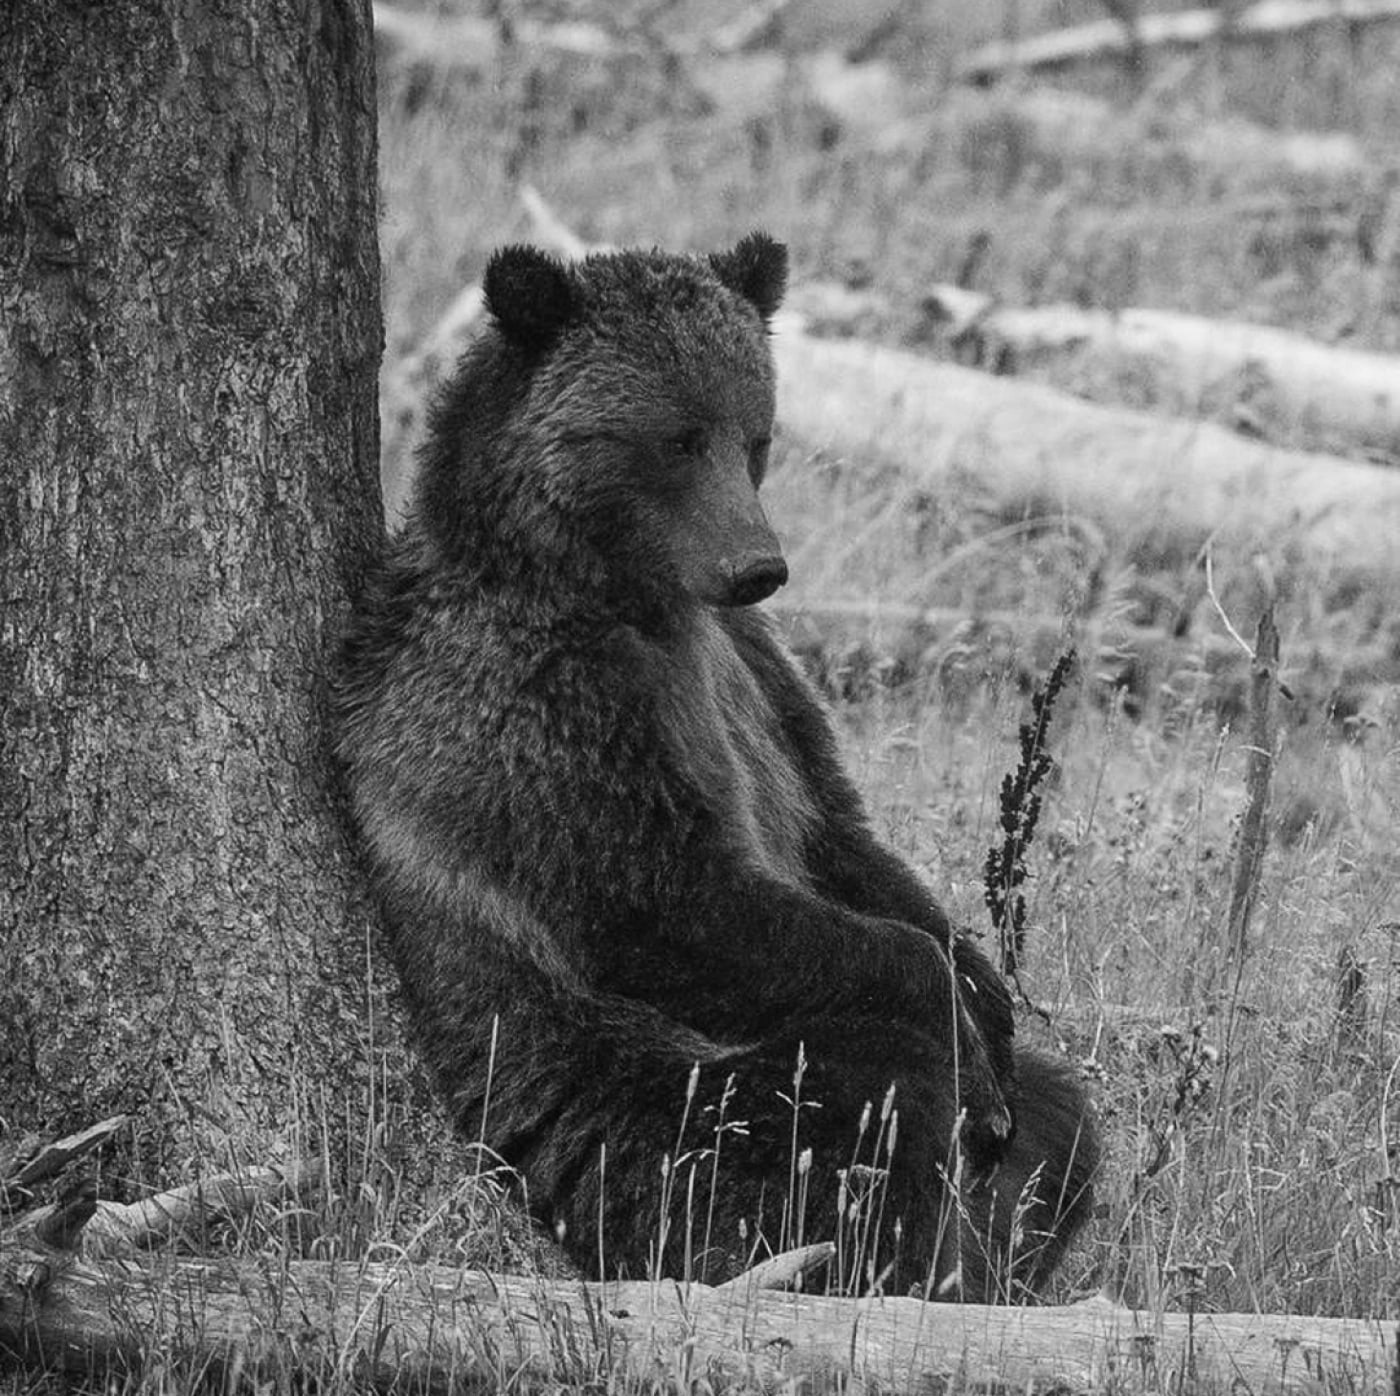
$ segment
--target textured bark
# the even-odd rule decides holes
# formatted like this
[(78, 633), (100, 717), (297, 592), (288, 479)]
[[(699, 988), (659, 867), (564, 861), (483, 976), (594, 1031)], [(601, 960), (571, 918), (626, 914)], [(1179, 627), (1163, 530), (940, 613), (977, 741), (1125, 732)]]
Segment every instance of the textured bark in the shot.
[(379, 522), (375, 378), (381, 349), (376, 211), (376, 119), (368, 0), (227, 0), (193, 7), (170, 0), (20, 0), (6, 12), (0, 86), (0, 812), (0, 1115), (13, 1127), (56, 1133), (121, 1110), (137, 1118), (137, 1156), (167, 1177), (175, 1160), (237, 1140), (261, 1153), (321, 1119), (363, 1118), (381, 1048), (399, 1040), (369, 953), (371, 921), (340, 828), (321, 711), (326, 653)]

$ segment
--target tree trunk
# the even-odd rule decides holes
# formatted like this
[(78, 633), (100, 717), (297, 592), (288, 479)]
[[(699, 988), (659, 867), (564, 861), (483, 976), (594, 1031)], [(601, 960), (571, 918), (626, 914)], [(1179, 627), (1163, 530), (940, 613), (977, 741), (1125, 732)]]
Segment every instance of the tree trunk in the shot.
[(270, 1159), (321, 1142), (320, 1125), (381, 1115), (374, 1082), (397, 1084), (406, 1068), (340, 817), (322, 716), (327, 651), (379, 524), (375, 383), (381, 348), (376, 212), (376, 119), (368, 0), (251, 0), (197, 7), (166, 0), (19, 0), (6, 16), (0, 109), (0, 460), (0, 1116), (12, 1127), (57, 1133), (122, 1110), (136, 1117), (133, 1158), (165, 1177), (193, 1152), (226, 1160), (229, 1141)]

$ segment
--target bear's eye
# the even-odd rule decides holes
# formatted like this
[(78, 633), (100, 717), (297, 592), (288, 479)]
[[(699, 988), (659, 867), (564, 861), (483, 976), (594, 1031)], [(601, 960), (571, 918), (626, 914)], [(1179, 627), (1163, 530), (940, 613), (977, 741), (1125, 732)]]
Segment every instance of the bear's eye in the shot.
[(767, 471), (771, 439), (766, 436), (751, 441), (748, 450), (748, 472), (751, 480), (755, 487), (759, 486), (765, 477)]
[(706, 434), (701, 428), (695, 428), (668, 439), (665, 443), (667, 454), (673, 458), (685, 461), (693, 461), (704, 455), (708, 443)]

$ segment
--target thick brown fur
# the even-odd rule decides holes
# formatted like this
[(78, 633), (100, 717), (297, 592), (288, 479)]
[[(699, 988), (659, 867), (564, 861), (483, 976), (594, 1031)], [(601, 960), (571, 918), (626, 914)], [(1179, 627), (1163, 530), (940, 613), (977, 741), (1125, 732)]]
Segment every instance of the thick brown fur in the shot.
[[(1082, 1090), (1067, 1069), (1016, 1048), (1008, 994), (983, 955), (958, 937), (916, 874), (874, 838), (821, 706), (753, 603), (782, 585), (787, 570), (758, 500), (775, 401), (766, 323), (784, 291), (785, 249), (758, 233), (711, 259), (626, 251), (565, 266), (528, 247), (494, 256), (484, 286), (493, 322), (465, 357), (432, 416), (413, 516), (371, 579), (345, 644), (338, 700), (339, 745), (420, 1044), (460, 1129), (518, 1169), (532, 1210), (587, 1270), (635, 1275), (684, 1269), (720, 1279), (769, 1246), (836, 1234), (838, 1192), (877, 1183), (883, 1283), (989, 1300), (1043, 1280), (1085, 1214), (1098, 1150)], [(889, 1086), (898, 1120), (893, 1152), (874, 1147)]]

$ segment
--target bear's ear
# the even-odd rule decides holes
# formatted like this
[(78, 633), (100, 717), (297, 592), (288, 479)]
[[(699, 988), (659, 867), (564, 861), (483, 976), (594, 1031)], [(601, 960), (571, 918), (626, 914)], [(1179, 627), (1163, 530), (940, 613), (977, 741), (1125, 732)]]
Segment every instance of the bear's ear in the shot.
[(709, 259), (712, 269), (723, 284), (752, 303), (765, 321), (778, 309), (786, 288), (788, 259), (786, 246), (762, 232), (753, 232), (744, 237), (731, 251), (712, 254)]
[(487, 308), (506, 337), (526, 349), (539, 350), (549, 347), (576, 312), (574, 289), (567, 270), (558, 260), (532, 246), (514, 245), (496, 251), (488, 263), (483, 281), (483, 290)]

